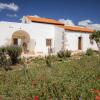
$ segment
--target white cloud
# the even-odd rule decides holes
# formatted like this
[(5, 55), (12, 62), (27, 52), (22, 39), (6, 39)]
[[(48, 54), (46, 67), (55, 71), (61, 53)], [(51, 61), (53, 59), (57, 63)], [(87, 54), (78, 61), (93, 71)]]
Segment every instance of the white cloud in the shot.
[(7, 17), (17, 17), (17, 14), (6, 14)]
[(40, 18), (40, 16), (36, 15), (31, 16), (33, 15), (24, 15), (18, 20), (22, 21), (24, 16), (30, 16)]
[(70, 26), (74, 26), (75, 25), (73, 21), (69, 19), (59, 19), (59, 21), (65, 24), (66, 27), (67, 25)]
[(39, 17), (41, 16), (35, 15), (31, 16), (34, 17), (40, 18)]
[(90, 20), (88, 19), (89, 20), (84, 20), (79, 22), (78, 25), (83, 26), (96, 30), (100, 30), (100, 24), (94, 23)]
[(92, 23), (92, 21), (88, 19), (87, 20), (83, 20), (78, 23), (78, 25), (85, 26), (86, 26)]
[(23, 16), (28, 16), (40, 18), (40, 16), (36, 15), (25, 15)]
[(91, 24), (86, 27), (88, 27), (95, 30), (100, 30), (100, 24)]
[(0, 10), (9, 9), (9, 10), (18, 11), (19, 7), (19, 6), (14, 3), (8, 3), (10, 4), (4, 3), (0, 3)]

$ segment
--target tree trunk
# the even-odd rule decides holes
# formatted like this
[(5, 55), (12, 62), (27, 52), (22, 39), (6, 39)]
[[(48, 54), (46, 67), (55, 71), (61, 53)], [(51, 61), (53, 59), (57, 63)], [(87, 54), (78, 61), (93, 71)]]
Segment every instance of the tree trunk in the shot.
[(97, 44), (99, 52), (100, 54), (100, 43), (98, 41)]

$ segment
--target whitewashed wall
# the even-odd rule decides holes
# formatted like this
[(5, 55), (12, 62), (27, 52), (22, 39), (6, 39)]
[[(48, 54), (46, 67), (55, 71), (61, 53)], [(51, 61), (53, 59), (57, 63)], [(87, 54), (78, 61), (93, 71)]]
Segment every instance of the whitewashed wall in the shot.
[(98, 50), (97, 46), (94, 40), (94, 44), (91, 44), (90, 41), (89, 37), (89, 33), (81, 32), (67, 31), (66, 30), (67, 44), (66, 48), (73, 51), (77, 51), (78, 49), (78, 37), (82, 37), (82, 51), (85, 51), (89, 48), (91, 48), (95, 50)]
[(62, 41), (63, 43), (63, 37), (62, 36), (65, 31), (63, 28), (60, 28), (55, 26), (55, 32), (54, 43), (54, 47), (55, 53), (59, 52), (62, 48), (63, 44)]
[[(52, 47), (54, 47), (54, 38), (55, 30), (55, 26), (47, 24), (34, 23), (26, 24), (19, 23), (5, 22), (0, 22), (0, 46), (7, 44), (9, 44), (11, 43), (12, 34), (15, 32), (19, 30), (22, 30), (26, 32), (30, 35), (31, 40), (31, 44), (33, 40), (34, 42), (35, 40), (35, 47), (34, 47), (36, 55), (38, 53), (40, 53), (47, 54), (48, 52), (48, 47), (46, 47), (46, 39), (50, 38), (51, 40), (52, 38)], [(9, 39), (9, 43), (8, 42)], [(32, 48), (32, 44), (31, 45)]]
[(52, 39), (52, 47), (55, 53), (56, 53), (61, 50), (62, 46), (62, 42), (63, 42), (62, 38), (63, 32), (65, 32), (66, 40), (66, 49), (72, 50), (73, 51), (77, 51), (78, 49), (78, 37), (82, 37), (83, 44), (82, 51), (86, 51), (88, 47), (89, 48), (92, 48), (96, 50), (98, 50), (97, 46), (94, 40), (94, 44), (91, 44), (90, 41), (89, 37), (89, 33), (78, 32), (70, 31), (66, 31), (62, 28), (57, 27), (53, 25), (48, 24), (34, 23), (25, 24), (23, 23), (5, 22), (0, 22), (0, 46), (6, 45), (10, 45), (11, 43), (12, 34), (17, 31), (20, 30), (22, 30), (28, 33), (30, 37), (30, 40), (28, 48), (36, 54), (38, 55), (38, 54), (42, 55), (40, 54), (47, 55), (48, 53), (48, 47), (46, 45), (46, 39)]

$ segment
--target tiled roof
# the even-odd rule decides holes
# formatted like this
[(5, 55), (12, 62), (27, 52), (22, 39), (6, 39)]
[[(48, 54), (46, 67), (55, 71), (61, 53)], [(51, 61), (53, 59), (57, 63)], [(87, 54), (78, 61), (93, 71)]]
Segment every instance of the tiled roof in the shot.
[(94, 30), (84, 27), (76, 26), (64, 26), (64, 24), (60, 22), (53, 19), (45, 18), (36, 17), (32, 16), (26, 16), (26, 18), (27, 18), (33, 22), (43, 23), (52, 24), (65, 29), (65, 30), (76, 31), (85, 32), (89, 32), (90, 33), (94, 31)]
[(27, 18), (33, 22), (44, 23), (57, 25), (64, 25), (64, 24), (60, 22), (53, 19), (45, 18), (36, 17), (32, 16), (26, 16)]
[(66, 29), (64, 30), (76, 31), (85, 32), (89, 32), (90, 33), (95, 31), (93, 30), (85, 27), (75, 26), (68, 26), (58, 25), (56, 26)]

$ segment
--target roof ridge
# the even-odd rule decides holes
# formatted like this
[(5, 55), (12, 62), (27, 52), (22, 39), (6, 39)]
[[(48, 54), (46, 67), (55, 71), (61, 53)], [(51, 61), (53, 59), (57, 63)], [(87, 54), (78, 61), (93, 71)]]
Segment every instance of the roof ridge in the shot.
[(34, 22), (49, 23), (49, 24), (60, 25), (64, 25), (64, 24), (54, 19), (50, 18), (37, 17), (33, 16), (26, 16), (27, 18)]
[(24, 17), (29, 17), (40, 18), (50, 19), (58, 21), (56, 19), (50, 18), (42, 17), (30, 16), (26, 16)]
[(82, 28), (86, 28), (88, 27), (79, 26), (75, 25), (75, 26), (68, 25), (64, 25), (65, 27), (69, 26), (70, 27), (78, 27)]
[(87, 27), (74, 26), (67, 26), (59, 25), (55, 25), (57, 26), (65, 29), (66, 30), (77, 31), (86, 32), (90, 32), (90, 33), (94, 31), (94, 30)]

